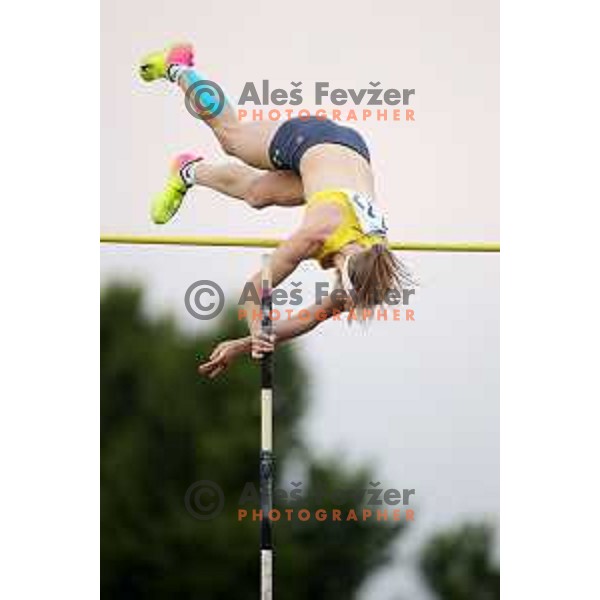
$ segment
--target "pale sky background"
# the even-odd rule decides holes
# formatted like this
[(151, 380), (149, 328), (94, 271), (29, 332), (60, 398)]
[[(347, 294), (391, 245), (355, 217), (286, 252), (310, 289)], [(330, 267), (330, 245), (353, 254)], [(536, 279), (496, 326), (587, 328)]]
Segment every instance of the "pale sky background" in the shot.
[[(306, 1), (296, 6), (264, 0), (249, 3), (140, 0), (102, 2), (102, 191), (101, 222), (103, 232), (251, 236), (287, 235), (300, 219), (300, 209), (271, 209), (259, 212), (207, 190), (197, 189), (173, 223), (157, 228), (148, 218), (149, 199), (163, 185), (170, 159), (180, 151), (197, 151), (213, 161), (223, 157), (209, 130), (186, 113), (179, 91), (166, 83), (144, 84), (135, 77), (139, 56), (177, 39), (195, 42), (198, 66), (235, 98), (247, 82), (268, 79), (289, 90), (289, 81), (303, 81), (305, 91), (317, 80), (328, 80), (336, 87), (364, 88), (377, 79), (386, 88), (416, 88), (411, 104), (417, 113), (415, 123), (371, 122), (355, 124), (370, 144), (377, 184), (378, 201), (386, 212), (391, 239), (433, 241), (475, 240), (496, 241), (499, 237), (499, 4), (477, 0), (403, 0), (364, 4), (352, 0), (328, 2)], [(317, 451), (342, 453), (349, 463), (374, 464), (374, 475), (388, 487), (416, 488), (416, 521), (399, 541), (395, 563), (366, 582), (361, 600), (430, 599), (412, 568), (420, 542), (437, 529), (470, 520), (499, 520), (499, 255), (404, 254), (421, 282), (414, 304), (416, 323), (378, 323), (367, 331), (330, 322), (297, 343), (301, 358), (310, 366), (312, 407), (304, 425), (307, 443)], [(259, 266), (260, 250), (106, 246), (101, 249), (102, 283), (117, 279), (143, 283), (148, 293), (148, 311), (175, 313), (183, 330), (192, 331), (202, 328), (184, 309), (183, 298), (188, 285), (200, 278), (217, 280), (232, 300), (245, 277)], [(301, 272), (307, 284), (324, 276), (309, 264)]]

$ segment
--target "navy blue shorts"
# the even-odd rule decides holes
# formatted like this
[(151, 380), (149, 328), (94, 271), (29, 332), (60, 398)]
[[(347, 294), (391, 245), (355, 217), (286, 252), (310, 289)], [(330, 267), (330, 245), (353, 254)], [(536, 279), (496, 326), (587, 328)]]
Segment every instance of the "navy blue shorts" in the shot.
[(282, 123), (275, 133), (269, 148), (269, 157), (276, 170), (291, 170), (300, 175), (299, 167), (302, 157), (309, 148), (321, 144), (337, 144), (345, 146), (353, 150), (370, 162), (370, 156), (368, 148), (362, 136), (353, 129), (339, 125), (329, 120), (324, 120), (313, 116), (308, 118), (294, 118)]

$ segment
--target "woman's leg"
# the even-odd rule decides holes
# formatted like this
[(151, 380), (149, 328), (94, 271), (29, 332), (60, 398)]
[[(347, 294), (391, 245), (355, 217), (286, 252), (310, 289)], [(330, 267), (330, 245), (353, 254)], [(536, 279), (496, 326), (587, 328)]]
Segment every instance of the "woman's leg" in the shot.
[(213, 132), (224, 152), (241, 160), (251, 166), (261, 169), (273, 169), (268, 153), (270, 141), (277, 127), (277, 123), (262, 121), (243, 123), (239, 121), (235, 108), (228, 99), (224, 98), (222, 108), (213, 114), (210, 110), (203, 110), (204, 105), (212, 106), (214, 102), (214, 92), (203, 91), (204, 87), (198, 83), (205, 79), (203, 75), (186, 66), (178, 75), (176, 82), (187, 100), (186, 104), (191, 115), (207, 124)]
[(141, 77), (147, 81), (163, 79), (176, 83), (184, 93), (187, 108), (194, 117), (203, 121), (211, 128), (225, 153), (237, 157), (249, 165), (262, 169), (273, 169), (268, 153), (269, 143), (279, 124), (271, 122), (261, 122), (241, 123), (238, 119), (235, 109), (219, 86), (211, 83), (210, 79), (193, 69), (193, 50), (190, 44), (176, 44), (164, 50), (150, 54), (142, 60), (140, 71)]
[(299, 206), (305, 203), (301, 179), (295, 173), (288, 171), (262, 172), (241, 163), (232, 163), (210, 164), (203, 160), (195, 164), (193, 175), (195, 184), (209, 188), (245, 202), (252, 207), (259, 209), (269, 206)]

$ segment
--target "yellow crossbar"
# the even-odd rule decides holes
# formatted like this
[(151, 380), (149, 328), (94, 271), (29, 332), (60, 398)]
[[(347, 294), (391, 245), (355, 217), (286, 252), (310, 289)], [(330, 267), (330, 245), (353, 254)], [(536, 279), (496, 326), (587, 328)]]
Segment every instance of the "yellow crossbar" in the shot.
[[(205, 246), (222, 247), (273, 248), (279, 245), (284, 239), (243, 237), (205, 236), (169, 236), (147, 235), (111, 234), (101, 234), (100, 243), (121, 244), (155, 245)], [(500, 244), (496, 242), (391, 242), (389, 247), (393, 250), (437, 252), (470, 252), (474, 253), (485, 252), (500, 252)]]

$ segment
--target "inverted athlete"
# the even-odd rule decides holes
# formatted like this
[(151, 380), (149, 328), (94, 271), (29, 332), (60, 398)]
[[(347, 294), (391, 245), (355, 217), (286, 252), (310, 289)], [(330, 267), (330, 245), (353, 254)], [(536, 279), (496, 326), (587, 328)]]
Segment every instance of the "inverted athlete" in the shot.
[[(194, 154), (181, 154), (174, 159), (166, 187), (152, 202), (151, 217), (156, 224), (165, 224), (175, 216), (191, 186), (204, 186), (238, 199), (259, 210), (268, 206), (305, 207), (304, 217), (299, 228), (272, 253), (270, 263), (273, 288), (290, 276), (302, 261), (315, 258), (323, 269), (336, 269), (338, 286), (321, 304), (310, 307), (303, 318), (296, 317), (276, 322), (272, 338), (266, 339), (260, 334), (260, 321), (251, 317), (259, 306), (251, 301), (247, 307), (250, 336), (220, 343), (205, 363), (199, 366), (199, 373), (212, 378), (223, 372), (239, 354), (251, 353), (255, 357), (273, 350), (274, 345), (306, 333), (325, 320), (343, 311), (352, 310), (360, 317), (383, 303), (388, 289), (402, 289), (409, 279), (406, 269), (388, 248), (387, 229), (382, 213), (374, 203), (374, 185), (369, 150), (363, 138), (354, 130), (320, 118), (296, 118), (280, 123), (266, 121), (245, 123), (239, 122), (233, 106), (226, 100), (215, 110), (213, 93), (203, 90), (201, 82), (207, 79), (193, 69), (194, 60), (192, 45), (176, 44), (166, 49), (150, 54), (141, 61), (140, 74), (145, 81), (166, 80), (177, 84), (192, 102), (198, 116), (211, 128), (225, 153), (243, 161), (214, 165)], [(259, 272), (249, 280), (259, 295), (261, 276)]]

